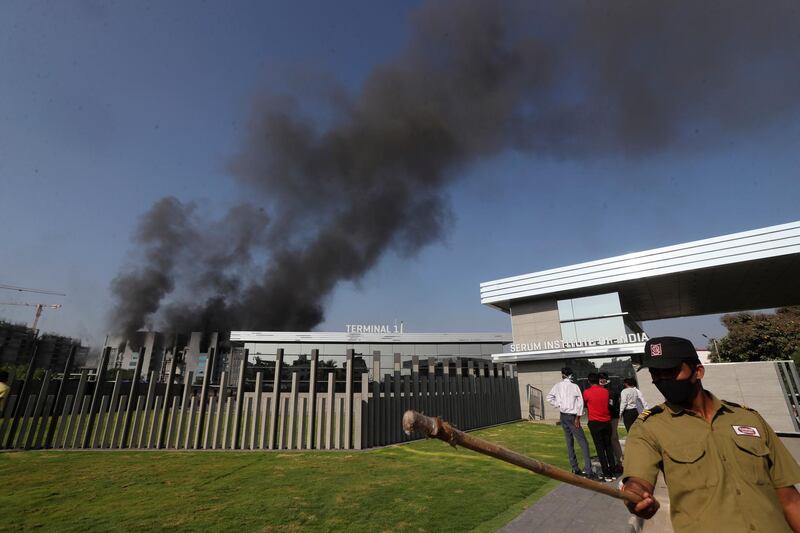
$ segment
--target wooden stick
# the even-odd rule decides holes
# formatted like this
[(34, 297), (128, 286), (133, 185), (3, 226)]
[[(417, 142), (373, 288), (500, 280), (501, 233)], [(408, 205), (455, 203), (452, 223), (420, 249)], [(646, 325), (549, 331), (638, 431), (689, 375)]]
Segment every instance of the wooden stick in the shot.
[(482, 454), (487, 455), (557, 480), (623, 500), (635, 503), (641, 502), (641, 497), (631, 492), (619, 490), (611, 485), (588, 479), (566, 471), (532, 458), (525, 456), (484, 440), (465, 433), (453, 427), (447, 422), (437, 417), (429, 417), (415, 411), (410, 410), (405, 412), (402, 423), (405, 432), (408, 436), (415, 430), (431, 438), (436, 438), (455, 446), (459, 445)]

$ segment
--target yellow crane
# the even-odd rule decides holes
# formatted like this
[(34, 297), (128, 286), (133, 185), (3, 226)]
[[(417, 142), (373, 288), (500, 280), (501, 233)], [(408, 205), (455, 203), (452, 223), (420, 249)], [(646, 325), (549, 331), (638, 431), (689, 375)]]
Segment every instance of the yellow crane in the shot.
[(45, 308), (52, 309), (56, 310), (62, 307), (62, 304), (48, 304), (20, 302), (0, 302), (0, 305), (13, 305), (35, 307), (35, 317), (31, 326), (31, 329), (35, 331), (37, 329), (37, 325), (43, 309)]
[[(0, 302), (0, 305), (17, 305), (35, 307), (35, 317), (31, 327), (36, 332), (39, 319), (44, 308), (52, 309), (56, 310), (62, 307), (62, 304), (47, 304), (20, 302)], [(66, 296), (66, 294), (51, 290), (34, 288), (30, 288), (4, 284), (0, 283), (0, 289), (21, 292), (29, 292), (33, 293), (54, 295), (61, 296)]]

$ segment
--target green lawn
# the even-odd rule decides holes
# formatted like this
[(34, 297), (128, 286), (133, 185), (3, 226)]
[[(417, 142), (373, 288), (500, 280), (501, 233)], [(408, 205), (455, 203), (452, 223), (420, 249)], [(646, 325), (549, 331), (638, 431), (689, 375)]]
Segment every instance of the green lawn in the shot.
[[(556, 482), (467, 450), (454, 449), (439, 440), (430, 440), (366, 452), (299, 452), (293, 453), (233, 452), (0, 452), (0, 471), (5, 487), (0, 496), (1, 528), (70, 531), (99, 530), (154, 530), (329, 531), (494, 531), (555, 486)], [(556, 426), (520, 422), (476, 432), (479, 436), (567, 469), (562, 430)]]

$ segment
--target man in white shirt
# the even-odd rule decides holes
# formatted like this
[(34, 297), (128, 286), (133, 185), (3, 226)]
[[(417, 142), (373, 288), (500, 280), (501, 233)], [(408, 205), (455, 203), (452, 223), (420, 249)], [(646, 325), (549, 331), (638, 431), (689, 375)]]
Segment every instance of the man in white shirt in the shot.
[(621, 393), (620, 402), (620, 415), (626, 428), (626, 431), (630, 431), (630, 428), (641, 412), (648, 408), (647, 404), (640, 390), (635, 386), (636, 384), (632, 378), (627, 378), (623, 380), (625, 387)]
[[(561, 369), (562, 381), (553, 386), (547, 396), (547, 401), (560, 410), (560, 423), (564, 432), (568, 454), (573, 473), (592, 478), (592, 468), (588, 445), (586, 438), (580, 423), (580, 419), (583, 413), (584, 405), (581, 389), (572, 381), (573, 371), (566, 367)], [(573, 438), (577, 440), (582, 450), (584, 462), (584, 468), (583, 472), (579, 469), (577, 459), (575, 454)]]

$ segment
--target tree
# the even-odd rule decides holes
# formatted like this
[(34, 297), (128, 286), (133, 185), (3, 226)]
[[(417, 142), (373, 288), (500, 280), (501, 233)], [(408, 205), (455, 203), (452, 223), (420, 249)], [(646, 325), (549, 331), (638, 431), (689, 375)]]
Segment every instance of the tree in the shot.
[[(27, 364), (12, 365), (0, 365), (0, 370), (4, 370), (8, 372), (10, 376), (13, 375), (15, 380), (24, 380), (26, 375), (28, 366)], [(32, 379), (37, 380), (41, 380), (45, 372), (45, 369), (36, 367), (33, 372)]]
[(774, 314), (745, 312), (724, 315), (721, 320), (728, 330), (728, 334), (719, 341), (719, 360), (724, 361), (752, 361), (785, 360), (800, 356), (800, 306), (778, 308)]
[(722, 362), (721, 356), (717, 353), (718, 345), (715, 339), (711, 339), (712, 341), (708, 346), (709, 353), (708, 358), (708, 362), (715, 363)]

